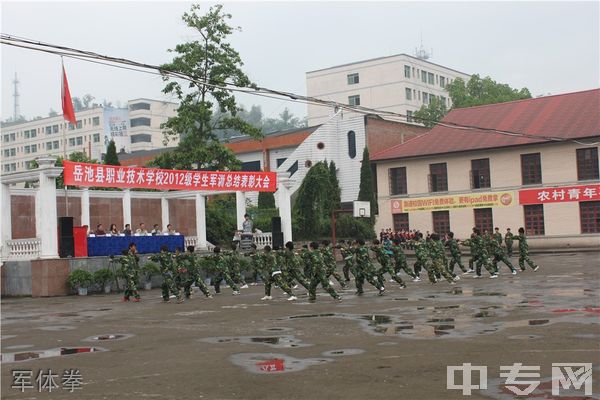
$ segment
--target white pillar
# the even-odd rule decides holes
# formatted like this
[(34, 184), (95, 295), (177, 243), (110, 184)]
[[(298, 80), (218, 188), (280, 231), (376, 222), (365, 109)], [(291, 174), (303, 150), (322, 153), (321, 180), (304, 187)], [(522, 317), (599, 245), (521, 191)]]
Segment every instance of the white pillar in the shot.
[(41, 230), (35, 235), (41, 239), (41, 245), (40, 258), (59, 258), (57, 231), (58, 226), (57, 217), (57, 209), (55, 177), (46, 173), (45, 169), (54, 165), (54, 159), (44, 159), (46, 160), (37, 159), (40, 165), (39, 188), (39, 192), (36, 201), (40, 206), (36, 205), (36, 211), (39, 210), (39, 214), (36, 215), (36, 221), (40, 220), (37, 225)]
[(87, 225), (89, 229), (90, 227), (90, 200), (89, 189), (87, 188), (83, 188), (83, 190), (81, 198), (81, 225), (83, 226)]
[(161, 209), (162, 225), (162, 229), (163, 231), (167, 229), (167, 225), (170, 223), (169, 220), (169, 204), (168, 200), (165, 196), (164, 193), (162, 198), (161, 196)]
[(6, 240), (12, 240), (11, 213), (11, 192), (9, 184), (2, 184), (0, 188), (1, 192), (0, 198), (1, 200), (0, 209), (1, 209), (0, 232), (1, 243), (3, 248)]
[(205, 197), (199, 193), (195, 193), (196, 217), (196, 226), (197, 244), (197, 248), (203, 250), (207, 249), (206, 224), (205, 199)]
[(131, 219), (131, 193), (130, 189), (125, 189), (124, 191), (123, 202), (123, 223), (124, 227), (127, 224), (132, 224), (132, 231), (136, 232), (135, 231)]
[(277, 180), (277, 197), (278, 201), (279, 215), (281, 218), (281, 227), (283, 234), (284, 244), (292, 240), (292, 218), (291, 205), (290, 180), (286, 177), (278, 175)]
[(237, 227), (238, 231), (243, 229), (244, 216), (246, 213), (246, 196), (245, 192), (236, 191), (236, 207), (237, 223)]

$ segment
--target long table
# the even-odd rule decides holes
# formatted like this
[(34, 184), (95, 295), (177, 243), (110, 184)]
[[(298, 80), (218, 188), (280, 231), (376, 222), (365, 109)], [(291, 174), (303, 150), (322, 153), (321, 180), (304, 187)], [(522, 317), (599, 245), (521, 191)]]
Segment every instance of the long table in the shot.
[(121, 255), (123, 250), (127, 250), (131, 242), (135, 243), (137, 248), (137, 252), (141, 254), (150, 253), (159, 253), (162, 245), (167, 245), (170, 251), (175, 251), (178, 247), (185, 251), (184, 244), (184, 235), (158, 235), (156, 236), (112, 236), (108, 237), (104, 236), (87, 238), (88, 256), (100, 256)]

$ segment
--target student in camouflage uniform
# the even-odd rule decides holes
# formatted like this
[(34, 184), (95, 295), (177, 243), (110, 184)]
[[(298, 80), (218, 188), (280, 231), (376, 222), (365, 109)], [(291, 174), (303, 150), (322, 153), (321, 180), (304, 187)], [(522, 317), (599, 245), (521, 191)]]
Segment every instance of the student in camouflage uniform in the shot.
[(400, 272), (402, 270), (414, 280), (412, 281), (420, 281), (420, 278), (408, 267), (406, 256), (402, 248), (401, 243), (399, 239), (395, 239), (391, 248), (392, 252), (392, 256), (394, 261), (394, 272), (397, 276)]
[(356, 267), (355, 282), (357, 290), (356, 295), (360, 295), (364, 294), (363, 287), (365, 280), (378, 289), (379, 295), (383, 295), (385, 288), (384, 284), (378, 280), (375, 270), (370, 258), (368, 248), (365, 244), (364, 240), (360, 239), (356, 244), (355, 255), (356, 253)]
[(301, 250), (300, 252), (300, 256), (302, 260), (304, 265), (303, 272), (304, 276), (308, 278), (309, 280), (312, 275), (312, 258), (309, 249), (308, 250), (308, 245), (303, 245)]
[(259, 279), (264, 282), (263, 278), (262, 273), (263, 268), (261, 258), (261, 254), (257, 252), (257, 246), (254, 242), (250, 245), (251, 249), (250, 252), (246, 254), (250, 259), (253, 281), (250, 285), (254, 286), (258, 284)]
[(539, 270), (539, 266), (532, 261), (529, 257), (527, 240), (525, 234), (524, 228), (520, 227), (518, 231), (519, 235), (515, 236), (514, 235), (514, 239), (519, 241), (519, 265), (521, 270), (524, 271), (526, 270), (525, 263), (526, 263), (535, 271)]
[(312, 276), (310, 276), (309, 295), (309, 301), (316, 301), (316, 290), (319, 283), (335, 300), (341, 300), (341, 298), (329, 283), (327, 268), (324, 263), (322, 254), (319, 248), (318, 242), (311, 242), (310, 247), (310, 259)]
[(349, 275), (351, 271), (354, 276), (354, 253), (353, 255), (351, 244), (345, 242), (345, 240), (340, 240), (339, 244), (337, 247), (340, 251), (344, 261), (343, 272), (345, 282), (350, 282), (350, 277)]
[(493, 235), (493, 239), (500, 245), (502, 245), (503, 239), (502, 235), (500, 232), (498, 227), (496, 227)]
[(436, 283), (435, 274), (430, 274), (431, 267), (430, 265), (431, 263), (429, 251), (429, 246), (423, 239), (423, 235), (421, 232), (417, 232), (413, 245), (415, 250), (416, 261), (414, 265), (415, 274), (419, 276), (422, 268), (425, 269), (428, 274), (429, 279), (431, 283)]
[[(481, 267), (484, 266), (486, 270), (491, 274), (490, 278), (497, 278), (497, 274), (495, 273), (489, 253), (484, 239), (481, 235), (479, 229), (475, 228), (473, 230), (475, 235), (472, 240), (473, 242), (476, 254), (475, 256), (476, 262), (476, 274), (473, 278), (481, 278)], [(490, 239), (489, 235), (486, 235), (486, 241)]]
[(169, 302), (170, 296), (172, 294), (179, 297), (179, 294), (175, 284), (175, 268), (173, 256), (168, 250), (168, 246), (163, 245), (160, 252), (149, 257), (150, 260), (159, 263), (163, 279), (162, 288), (162, 297), (164, 302)]
[(135, 243), (130, 243), (129, 250), (124, 250), (121, 257), (119, 259), (123, 276), (125, 280), (125, 287), (123, 301), (130, 301), (130, 297), (134, 296), (133, 302), (138, 302), (141, 300), (137, 288), (137, 284), (139, 280), (139, 270), (138, 263), (139, 259), (136, 253)]
[(454, 274), (454, 269), (455, 265), (459, 265), (458, 266), (464, 274), (472, 273), (474, 270), (467, 271), (466, 267), (462, 263), (461, 256), (461, 252), (457, 242), (454, 238), (454, 233), (449, 231), (448, 235), (448, 239), (444, 245), (449, 249), (451, 257), (450, 261), (448, 265), (448, 271)]
[(268, 278), (265, 282), (265, 295), (261, 300), (272, 300), (271, 291), (272, 285), (276, 285), (286, 293), (289, 295), (287, 300), (292, 301), (297, 299), (292, 290), (288, 285), (285, 280), (281, 270), (280, 265), (277, 264), (276, 257), (270, 246), (265, 246), (263, 255), (265, 275), (268, 274)]
[(174, 257), (175, 277), (174, 281), (177, 292), (177, 303), (182, 303), (184, 300), (184, 292), (185, 286), (190, 277), (189, 276), (189, 271), (187, 267), (186, 256), (181, 250), (181, 248), (177, 247)]
[(184, 261), (187, 266), (189, 277), (188, 281), (184, 284), (184, 291), (185, 297), (189, 299), (192, 297), (191, 287), (194, 283), (207, 298), (213, 298), (202, 278), (202, 272), (198, 258), (194, 252), (195, 249), (194, 246), (187, 246), (187, 253), (185, 254)]
[(244, 274), (241, 268), (241, 263), (240, 258), (234, 250), (238, 247), (233, 243), (232, 248), (233, 250), (224, 255), (224, 259), (228, 269), (230, 276), (235, 283), (241, 285), (239, 289), (244, 289), (249, 288), (245, 280)]
[(469, 239), (464, 240), (459, 243), (460, 244), (464, 246), (468, 246), (470, 250), (470, 254), (471, 256), (468, 262), (469, 266), (469, 268), (468, 273), (472, 273), (475, 272), (474, 267), (474, 265), (477, 259), (477, 251), (474, 239), (476, 234), (472, 233)]
[(337, 271), (336, 259), (329, 241), (327, 240), (323, 240), (321, 250), (326, 270), (327, 279), (329, 280), (332, 275), (340, 284), (343, 290), (346, 286), (345, 282)]
[(286, 249), (284, 253), (284, 263), (286, 266), (286, 270), (292, 281), (297, 281), (301, 285), (308, 290), (310, 286), (310, 284), (306, 277), (302, 274), (301, 267), (302, 261), (299, 255), (294, 251), (294, 247), (293, 242), (290, 241), (285, 244)]
[(492, 257), (492, 262), (495, 273), (498, 274), (498, 262), (501, 261), (510, 269), (512, 274), (516, 276), (517, 272), (510, 261), (507, 257), (505, 250), (501, 247), (501, 243), (498, 243), (497, 240), (489, 240), (489, 247), (490, 253)]
[(512, 233), (510, 228), (507, 228), (507, 231), (505, 235), (504, 240), (508, 257), (511, 257), (513, 253), (513, 240), (514, 235)]
[(220, 294), (220, 285), (223, 278), (233, 291), (233, 295), (240, 295), (239, 289), (235, 283), (231, 278), (227, 265), (227, 263), (223, 255), (219, 246), (215, 246), (213, 250), (215, 259), (215, 268), (216, 272), (213, 278), (213, 283), (216, 294)]
[(443, 243), (441, 242), (440, 237), (437, 233), (432, 233), (430, 236), (431, 241), (430, 248), (431, 266), (428, 272), (430, 281), (434, 281), (438, 274), (444, 277), (451, 285), (456, 283), (453, 281), (460, 279), (459, 277), (449, 272), (446, 267), (445, 248)]
[(389, 273), (391, 277), (391, 281), (394, 281), (398, 283), (402, 289), (406, 287), (403, 281), (400, 277), (396, 275), (391, 265), (391, 260), (390, 255), (386, 249), (382, 246), (378, 240), (374, 240), (371, 249), (374, 253), (381, 267), (376, 273), (376, 274), (381, 286), (382, 286), (385, 281), (385, 273)]

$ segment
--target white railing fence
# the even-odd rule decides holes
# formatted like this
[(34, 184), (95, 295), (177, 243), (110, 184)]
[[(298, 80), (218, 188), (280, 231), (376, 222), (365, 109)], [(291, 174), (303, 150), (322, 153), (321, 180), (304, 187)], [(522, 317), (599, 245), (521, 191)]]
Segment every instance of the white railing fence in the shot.
[(39, 258), (41, 249), (41, 238), (29, 238), (27, 239), (14, 239), (5, 241), (3, 248), (2, 260), (29, 260)]
[(270, 232), (264, 232), (266, 233), (255, 234), (253, 240), (256, 245), (258, 249), (263, 249), (266, 245), (272, 246), (272, 233)]

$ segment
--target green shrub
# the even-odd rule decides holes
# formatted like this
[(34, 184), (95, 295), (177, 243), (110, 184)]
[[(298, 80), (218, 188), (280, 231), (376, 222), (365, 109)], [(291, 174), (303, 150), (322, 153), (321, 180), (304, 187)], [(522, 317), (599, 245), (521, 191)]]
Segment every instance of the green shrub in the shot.
[(93, 281), (93, 275), (89, 272), (85, 270), (81, 269), (76, 269), (69, 274), (67, 281), (70, 286), (74, 289), (82, 288), (86, 288), (90, 286)]
[(93, 274), (93, 280), (100, 288), (104, 288), (108, 282), (112, 279), (114, 275), (113, 275), (112, 271), (107, 268), (103, 268), (98, 270)]
[(161, 274), (160, 266), (156, 263), (151, 261), (147, 261), (141, 268), (141, 272), (145, 278), (146, 281), (151, 281), (152, 277), (156, 276)]
[(370, 219), (366, 218), (356, 218), (349, 214), (343, 214), (338, 216), (336, 223), (336, 238), (356, 239), (371, 240), (376, 237), (374, 230), (371, 224)]

